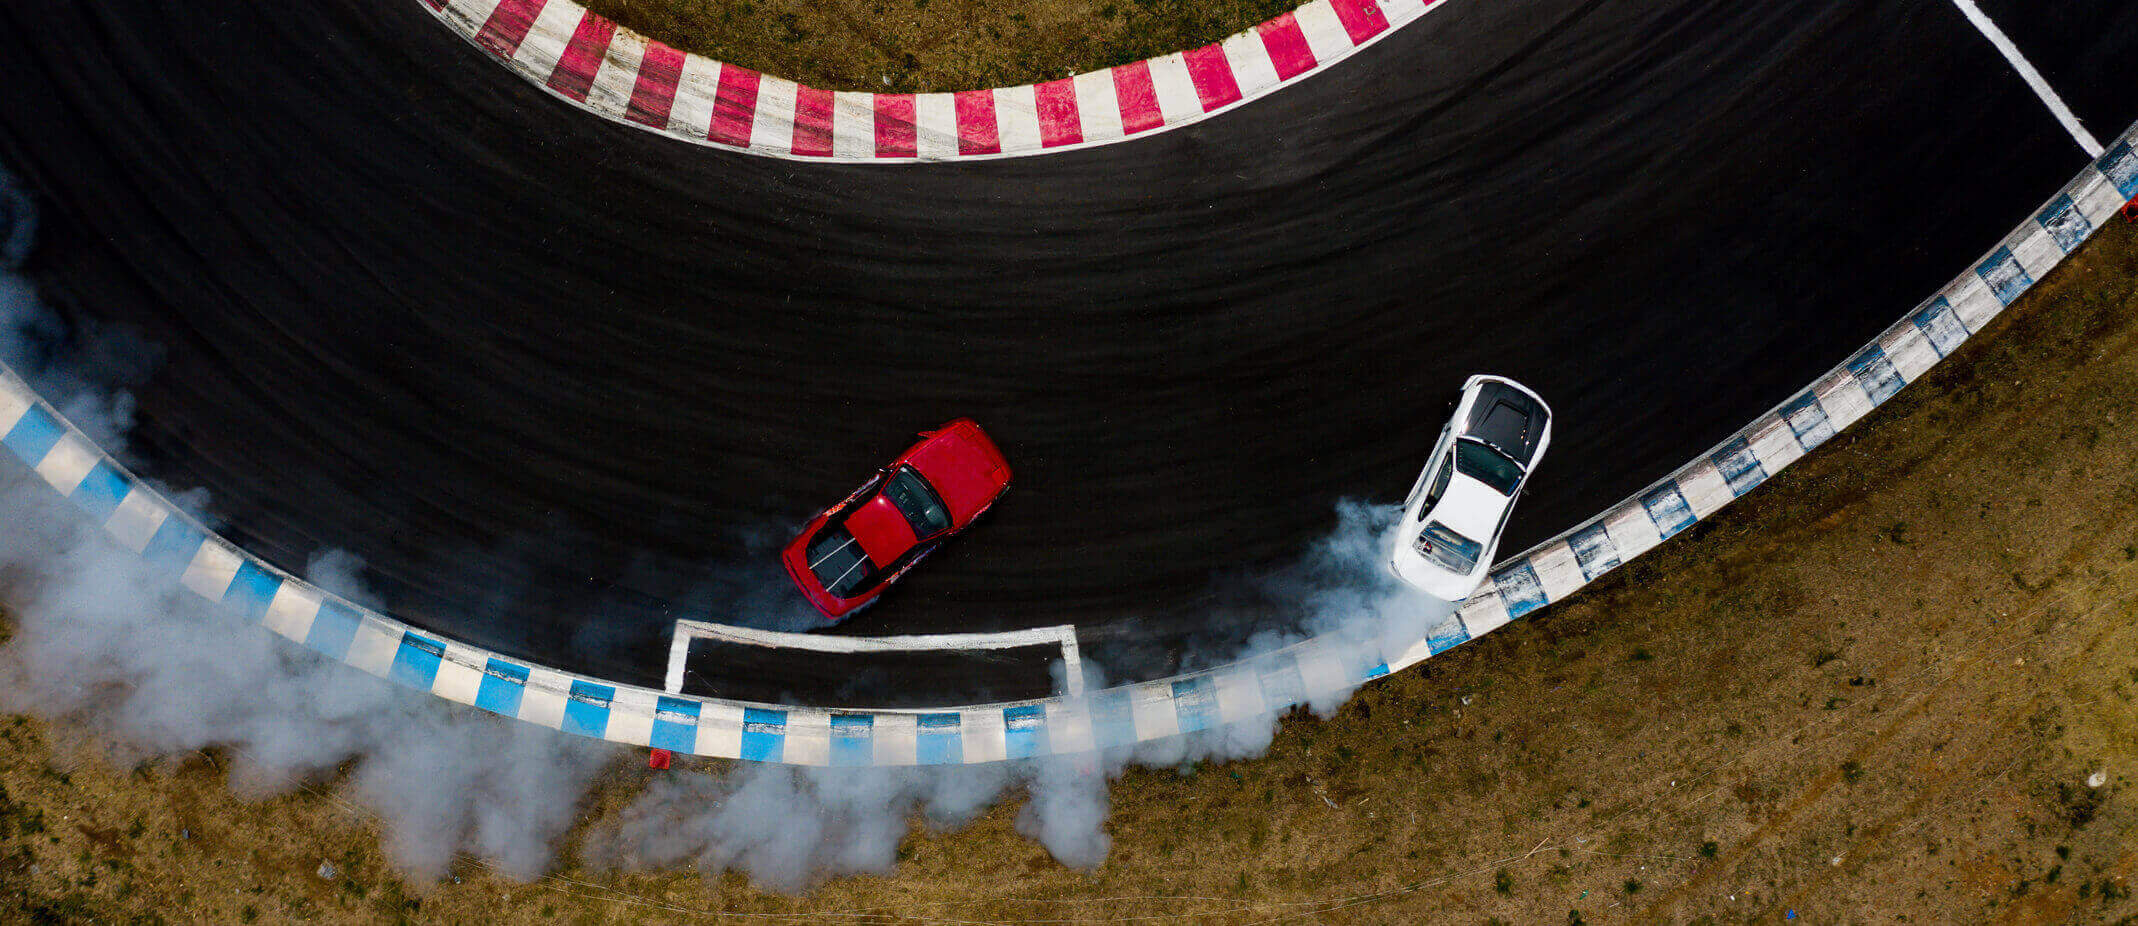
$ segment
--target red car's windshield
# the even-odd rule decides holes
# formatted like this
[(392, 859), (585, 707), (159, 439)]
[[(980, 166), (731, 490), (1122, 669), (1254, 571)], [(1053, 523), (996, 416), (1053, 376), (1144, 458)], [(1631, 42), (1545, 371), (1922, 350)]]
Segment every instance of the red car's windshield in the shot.
[(884, 492), (911, 527), (916, 538), (925, 538), (950, 528), (952, 524), (950, 512), (939, 496), (917, 472), (909, 467), (901, 467), (889, 482)]

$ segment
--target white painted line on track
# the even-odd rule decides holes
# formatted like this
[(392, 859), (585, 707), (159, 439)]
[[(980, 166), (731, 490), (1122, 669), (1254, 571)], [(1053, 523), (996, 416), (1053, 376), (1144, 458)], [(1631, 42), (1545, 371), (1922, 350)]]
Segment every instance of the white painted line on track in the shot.
[(1965, 17), (1999, 50), (2089, 157), (2098, 158), (2104, 153), (2104, 147), (2085, 127), (2038, 71), (2010, 39), (1973, 0), (1952, 0)]
[(1057, 645), (1062, 648), (1065, 673), (1064, 686), (1069, 697), (1081, 696), (1083, 686), (1079, 650), (1074, 625), (1059, 625), (1004, 632), (864, 637), (839, 636), (771, 631), (680, 619), (675, 626), (666, 674), (666, 691), (680, 693), (690, 641), (696, 639), (721, 640), (745, 645), (836, 653), (910, 652), (936, 650), (982, 650)]

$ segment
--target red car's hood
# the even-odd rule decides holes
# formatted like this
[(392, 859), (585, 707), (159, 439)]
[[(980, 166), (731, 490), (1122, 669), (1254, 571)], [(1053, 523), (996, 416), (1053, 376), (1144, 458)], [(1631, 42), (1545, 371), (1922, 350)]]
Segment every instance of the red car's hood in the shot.
[(1010, 472), (1002, 453), (986, 435), (970, 424), (959, 422), (928, 442), (909, 457), (908, 462), (918, 470), (943, 499), (955, 522), (961, 526), (967, 523), (998, 496), (1009, 482)]
[(910, 550), (917, 540), (910, 525), (887, 496), (879, 495), (854, 509), (843, 525), (856, 539), (872, 562), (879, 568), (885, 567)]

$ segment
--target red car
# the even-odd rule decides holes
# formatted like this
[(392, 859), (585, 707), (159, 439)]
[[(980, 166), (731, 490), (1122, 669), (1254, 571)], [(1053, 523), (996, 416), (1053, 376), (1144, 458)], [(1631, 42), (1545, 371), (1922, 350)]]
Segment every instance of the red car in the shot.
[(782, 551), (783, 564), (808, 601), (834, 621), (873, 601), (883, 589), (953, 535), (966, 528), (1007, 490), (1012, 474), (1000, 450), (974, 421), (961, 418), (920, 434), (920, 440), (843, 501), (814, 517)]

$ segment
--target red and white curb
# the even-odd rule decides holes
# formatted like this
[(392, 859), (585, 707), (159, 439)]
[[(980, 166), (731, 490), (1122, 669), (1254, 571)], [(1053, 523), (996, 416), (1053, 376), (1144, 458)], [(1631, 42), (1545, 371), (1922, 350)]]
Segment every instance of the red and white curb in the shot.
[(1212, 45), (1038, 84), (950, 93), (901, 94), (821, 90), (679, 50), (617, 25), (569, 0), (419, 0), (448, 27), (556, 97), (610, 119), (703, 145), (784, 158), (895, 163), (1022, 156), (1078, 149), (1155, 134), (1232, 109), (1320, 71), (1447, 2), (1443, 0), (1316, 0)]

